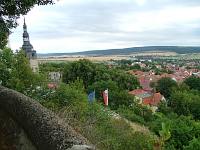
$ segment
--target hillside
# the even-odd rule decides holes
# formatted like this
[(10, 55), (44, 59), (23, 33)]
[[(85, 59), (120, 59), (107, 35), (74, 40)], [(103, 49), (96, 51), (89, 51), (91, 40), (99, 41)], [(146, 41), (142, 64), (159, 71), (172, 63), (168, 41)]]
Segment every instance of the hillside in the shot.
[(133, 53), (147, 52), (152, 51), (170, 52), (175, 52), (179, 54), (192, 53), (200, 53), (200, 47), (192, 47), (174, 46), (149, 46), (147, 47), (135, 47), (120, 49), (116, 49), (100, 50), (96, 50), (80, 52), (72, 53), (54, 53), (42, 54), (38, 54), (39, 57), (48, 57), (57, 56), (70, 55), (68, 56), (75, 55), (80, 55), (93, 56), (97, 56), (114, 55), (129, 55)]

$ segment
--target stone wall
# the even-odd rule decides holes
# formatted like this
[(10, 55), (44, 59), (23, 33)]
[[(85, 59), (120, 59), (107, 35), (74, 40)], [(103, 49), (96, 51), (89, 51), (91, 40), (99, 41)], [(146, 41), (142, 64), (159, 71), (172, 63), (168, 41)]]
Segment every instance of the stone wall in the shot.
[(0, 111), (0, 150), (36, 150), (35, 146), (32, 143), (27, 136), (23, 129), (11, 118), (8, 114), (1, 110)]
[(31, 142), (35, 146), (37, 150), (53, 150), (80, 149), (80, 150), (95, 149), (90, 146), (86, 146), (90, 143), (86, 139), (79, 134), (75, 132), (72, 128), (61, 119), (52, 112), (45, 108), (40, 104), (36, 101), (22, 94), (4, 87), (0, 86), (0, 110), (1, 110), (12, 118), (27, 135)]

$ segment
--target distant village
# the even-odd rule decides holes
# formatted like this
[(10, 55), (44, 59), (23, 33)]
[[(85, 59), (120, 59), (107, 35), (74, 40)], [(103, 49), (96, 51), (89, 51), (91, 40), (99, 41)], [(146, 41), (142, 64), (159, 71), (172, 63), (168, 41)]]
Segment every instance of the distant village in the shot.
[[(129, 91), (129, 94), (134, 95), (139, 104), (145, 105), (151, 108), (154, 113), (157, 109), (159, 104), (163, 101), (165, 101), (165, 97), (160, 93), (156, 91), (152, 85), (162, 78), (166, 78), (166, 77), (170, 78), (178, 83), (182, 83), (185, 79), (191, 76), (196, 76), (200, 77), (200, 75), (199, 60), (183, 60), (165, 59), (161, 59), (154, 56), (151, 57), (147, 56), (149, 57), (144, 56), (144, 57), (139, 56), (134, 58), (118, 60), (113, 60), (105, 61), (104, 64), (109, 66), (111, 68), (118, 68), (123, 70), (130, 74), (136, 76), (140, 84), (139, 88), (132, 91)], [(62, 77), (62, 73), (60, 72), (49, 72), (48, 76), (51, 82), (48, 85), (49, 88), (56, 88), (57, 84), (56, 83), (60, 82), (60, 81)]]
[(152, 108), (152, 111), (156, 111), (157, 107), (160, 103), (161, 101), (165, 101), (165, 97), (159, 93), (158, 94), (154, 88), (153, 89), (153, 84), (155, 83), (162, 78), (170, 78), (178, 83), (182, 83), (185, 79), (191, 76), (195, 76), (200, 77), (200, 69), (199, 65), (200, 61), (199, 59), (195, 60), (185, 60), (163, 59), (159, 59), (161, 58), (156, 56), (146, 57), (147, 56), (141, 57), (142, 56), (138, 57), (133, 58), (135, 59), (112, 61), (107, 64), (111, 67), (119, 67), (120, 65), (120, 68), (125, 70), (129, 73), (137, 77), (141, 87), (132, 91), (128, 91), (130, 92), (128, 93), (133, 95), (138, 99), (140, 104), (143, 104), (148, 106)]
[[(188, 59), (189, 57), (187, 59), (183, 59), (183, 57), (177, 58), (170, 58), (167, 56), (161, 54), (155, 53), (149, 54), (147, 55), (138, 55), (126, 57), (121, 57), (121, 61), (119, 58), (114, 60), (113, 59), (107, 60), (104, 63), (112, 68), (115, 67), (123, 70), (132, 75), (136, 76), (140, 84), (139, 88), (129, 92), (129, 94), (134, 95), (138, 101), (138, 103), (149, 106), (153, 111), (157, 111), (157, 107), (161, 101), (165, 101), (165, 97), (160, 93), (156, 91), (152, 85), (162, 78), (170, 78), (176, 82), (181, 83), (187, 78), (193, 75), (194, 76), (200, 77), (200, 60), (197, 56), (197, 59)], [(31, 68), (32, 68), (33, 72), (38, 72), (39, 67), (38, 65), (37, 54), (30, 42), (29, 36), (26, 23), (24, 18), (23, 33), (23, 43), (22, 47), (25, 52), (26, 56), (29, 60)], [(62, 72), (58, 71), (50, 72), (48, 74), (49, 81), (48, 85), (49, 89), (53, 89), (57, 88), (58, 84), (62, 78)], [(85, 57), (77, 57), (77, 59), (85, 59)], [(90, 59), (94, 57), (90, 56)]]

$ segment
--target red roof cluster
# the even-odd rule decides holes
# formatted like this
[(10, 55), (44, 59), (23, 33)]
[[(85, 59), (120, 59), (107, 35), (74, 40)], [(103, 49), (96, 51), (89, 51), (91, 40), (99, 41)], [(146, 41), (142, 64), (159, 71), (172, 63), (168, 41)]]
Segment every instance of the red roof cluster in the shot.
[[(138, 79), (142, 88), (143, 89), (137, 89), (129, 92), (129, 94), (135, 95), (141, 99), (142, 99), (142, 103), (146, 105), (151, 105), (155, 106), (159, 104), (162, 99), (164, 99), (164, 97), (159, 93), (155, 93), (151, 92), (154, 90), (150, 87), (150, 83), (152, 82), (156, 82), (162, 78), (168, 77), (176, 81), (177, 82), (182, 82), (187, 78), (194, 74), (197, 76), (200, 76), (200, 72), (197, 72), (200, 70), (194, 69), (187, 69), (178, 67), (171, 65), (173, 66), (168, 65), (166, 68), (170, 70), (176, 71), (172, 74), (164, 73), (160, 75), (156, 75), (154, 71), (152, 70), (151, 70), (148, 72), (138, 71), (134, 71), (132, 70), (128, 71), (130, 74), (135, 75)], [(158, 66), (156, 67), (160, 67), (162, 66)]]
[(155, 75), (155, 72), (151, 70), (152, 71), (147, 72), (137, 71), (129, 71), (130, 74), (135, 75), (138, 79), (140, 83), (140, 84), (144, 90), (150, 91), (153, 89), (150, 87), (150, 83), (152, 82), (156, 82), (160, 79), (166, 77), (168, 77), (176, 81), (177, 82), (183, 82), (186, 78), (190, 77), (193, 73), (196, 73), (198, 76), (198, 70), (191, 69), (189, 70), (178, 68), (180, 69), (176, 70), (173, 74), (164, 73), (160, 75)]

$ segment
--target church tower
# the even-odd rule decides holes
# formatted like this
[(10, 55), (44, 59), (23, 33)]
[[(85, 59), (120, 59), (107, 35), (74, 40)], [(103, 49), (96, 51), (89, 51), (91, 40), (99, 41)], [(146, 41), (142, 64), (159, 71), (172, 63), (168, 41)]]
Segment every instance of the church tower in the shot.
[(33, 47), (30, 42), (29, 35), (27, 31), (27, 26), (25, 21), (25, 17), (24, 19), (23, 32), (23, 43), (22, 48), (24, 51), (26, 56), (29, 60), (31, 68), (32, 68), (33, 72), (37, 72), (38, 70), (37, 54), (35, 50), (34, 51)]
[(25, 17), (24, 19), (23, 32), (23, 43), (22, 48), (25, 52), (27, 58), (30, 59), (36, 59), (37, 57), (36, 51), (32, 49), (34, 48), (33, 47), (30, 42), (29, 35), (27, 31), (27, 26), (25, 21)]

